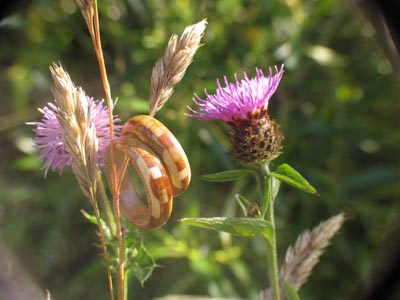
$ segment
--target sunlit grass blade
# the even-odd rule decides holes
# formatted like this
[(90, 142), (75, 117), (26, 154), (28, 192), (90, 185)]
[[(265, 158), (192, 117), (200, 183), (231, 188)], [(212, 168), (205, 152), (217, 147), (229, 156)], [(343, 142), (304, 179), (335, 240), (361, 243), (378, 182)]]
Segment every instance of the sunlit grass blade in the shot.
[(270, 222), (262, 219), (248, 218), (236, 218), (218, 217), (213, 218), (189, 218), (181, 219), (180, 221), (186, 224), (199, 227), (225, 232), (235, 235), (246, 237), (260, 235), (264, 237), (268, 240), (270, 240), (273, 233), (273, 227)]
[(292, 186), (305, 192), (313, 194), (317, 194), (317, 192), (315, 188), (299, 173), (289, 165), (287, 164), (281, 164), (283, 165), (279, 166), (276, 172), (272, 172), (268, 174), (268, 175), (278, 179)]
[(284, 281), (284, 286), (285, 299), (290, 300), (300, 300), (300, 299), (296, 291), (292, 285), (289, 282), (285, 281)]
[(236, 170), (231, 170), (210, 174), (200, 176), (200, 178), (206, 181), (213, 182), (223, 182), (234, 181), (240, 178), (249, 174), (253, 173), (253, 171), (245, 169), (234, 169)]

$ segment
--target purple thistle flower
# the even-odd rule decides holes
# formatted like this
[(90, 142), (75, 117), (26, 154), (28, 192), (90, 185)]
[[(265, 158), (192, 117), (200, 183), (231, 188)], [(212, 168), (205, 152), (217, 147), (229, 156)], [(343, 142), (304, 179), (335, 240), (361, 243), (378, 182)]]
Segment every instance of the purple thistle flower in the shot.
[(256, 67), (256, 76), (250, 79), (245, 71), (243, 80), (239, 80), (235, 73), (235, 83), (231, 83), (224, 77), (225, 86), (221, 86), (220, 82), (217, 81), (218, 86), (215, 94), (210, 95), (205, 90), (206, 98), (202, 99), (195, 93), (193, 101), (199, 108), (199, 112), (189, 107), (188, 107), (191, 112), (188, 116), (209, 120), (221, 120), (227, 123), (231, 126), (231, 151), (234, 159), (243, 165), (263, 164), (272, 160), (279, 156), (281, 152), (283, 136), (280, 130), (280, 126), (268, 116), (268, 107), (269, 101), (276, 90), (283, 75), (284, 69), (283, 64), (279, 70), (275, 65), (275, 75), (273, 75), (271, 67), (269, 70), (269, 75), (265, 76), (261, 70)]
[[(40, 151), (39, 158), (44, 161), (45, 177), (50, 168), (54, 173), (58, 169), (61, 176), (64, 167), (71, 166), (73, 157), (68, 152), (65, 147), (63, 139), (63, 131), (57, 117), (60, 111), (59, 107), (52, 103), (48, 103), (47, 106), (38, 109), (43, 115), (42, 120), (38, 122), (30, 122), (26, 124), (37, 126), (33, 130), (36, 136), (34, 137), (35, 148)], [(98, 142), (98, 149), (96, 158), (96, 162), (99, 167), (104, 165), (104, 159), (106, 150), (109, 144), (109, 138), (110, 134), (108, 108), (103, 105), (104, 100), (98, 101), (86, 96), (88, 105), (88, 109), (90, 121), (95, 129)], [(115, 126), (115, 130), (117, 133), (122, 126)], [(118, 118), (114, 118), (114, 122), (120, 121)]]
[(201, 98), (195, 93), (193, 101), (200, 108), (200, 112), (188, 107), (192, 113), (187, 115), (193, 117), (197, 117), (201, 119), (216, 120), (222, 120), (226, 122), (230, 122), (234, 119), (246, 119), (248, 114), (252, 114), (260, 110), (267, 110), (270, 99), (276, 90), (283, 75), (284, 69), (283, 64), (280, 69), (275, 66), (276, 75), (271, 74), (273, 69), (269, 68), (269, 75), (266, 77), (261, 69), (256, 68), (256, 77), (250, 79), (245, 71), (243, 74), (245, 78), (240, 81), (235, 73), (235, 83), (228, 82), (227, 77), (224, 77), (225, 87), (221, 86), (219, 80), (217, 80), (218, 87), (215, 94), (210, 95), (205, 90), (206, 99)]

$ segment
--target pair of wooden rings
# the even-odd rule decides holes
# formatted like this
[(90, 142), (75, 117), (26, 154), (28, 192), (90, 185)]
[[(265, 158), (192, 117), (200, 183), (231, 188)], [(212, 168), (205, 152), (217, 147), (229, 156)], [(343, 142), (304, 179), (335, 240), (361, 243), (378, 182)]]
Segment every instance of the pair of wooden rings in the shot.
[[(120, 197), (120, 208), (123, 215), (135, 226), (144, 230), (150, 230), (162, 226), (168, 219), (172, 211), (173, 199), (187, 189), (190, 182), (191, 174), (189, 162), (183, 149), (175, 137), (164, 124), (152, 117), (145, 115), (138, 115), (130, 119), (122, 128), (121, 135), (114, 143), (114, 160), (117, 173), (117, 181), (113, 180), (109, 149), (106, 159), (106, 175), (111, 190), (115, 191), (113, 186), (116, 181)], [(147, 197), (147, 205), (141, 200), (132, 183), (132, 179), (128, 167), (130, 166), (143, 184)]]

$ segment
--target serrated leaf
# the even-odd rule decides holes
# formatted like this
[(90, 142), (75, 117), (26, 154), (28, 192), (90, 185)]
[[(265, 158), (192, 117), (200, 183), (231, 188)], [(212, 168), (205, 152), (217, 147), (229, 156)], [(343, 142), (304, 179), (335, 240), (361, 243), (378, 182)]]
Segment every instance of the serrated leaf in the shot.
[(151, 275), (156, 266), (154, 259), (148, 251), (144, 246), (145, 245), (140, 245), (139, 247), (131, 249), (126, 249), (126, 264), (129, 271), (133, 273), (135, 277), (141, 284), (143, 286), (144, 283)]
[(296, 291), (292, 285), (287, 281), (284, 281), (284, 286), (285, 298), (288, 300), (300, 300), (300, 299)]
[(223, 182), (234, 181), (242, 177), (252, 173), (252, 171), (251, 170), (243, 169), (234, 169), (236, 170), (231, 170), (210, 174), (200, 176), (200, 178), (206, 181), (213, 182)]
[(237, 218), (217, 217), (215, 218), (189, 218), (181, 219), (180, 221), (186, 224), (199, 227), (225, 232), (232, 234), (246, 237), (260, 235), (264, 236), (267, 240), (271, 240), (274, 231), (273, 227), (270, 222), (262, 219), (250, 218)]
[(268, 175), (278, 179), (288, 184), (305, 192), (307, 192), (313, 194), (317, 194), (317, 192), (315, 188), (299, 173), (289, 165), (287, 164), (281, 164), (283, 165), (279, 166), (276, 172), (272, 172), (268, 174)]
[(124, 235), (125, 259), (125, 265), (128, 271), (143, 285), (144, 283), (151, 275), (156, 266), (155, 260), (151, 254), (147, 249), (143, 243), (142, 237), (140, 231), (136, 228), (132, 226), (128, 226)]

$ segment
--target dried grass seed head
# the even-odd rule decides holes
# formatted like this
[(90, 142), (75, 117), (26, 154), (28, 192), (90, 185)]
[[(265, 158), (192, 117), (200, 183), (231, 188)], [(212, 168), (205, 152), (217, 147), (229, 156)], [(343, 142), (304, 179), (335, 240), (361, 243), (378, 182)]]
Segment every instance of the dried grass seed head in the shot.
[(57, 118), (60, 124), (63, 134), (63, 142), (67, 151), (72, 157), (72, 169), (85, 195), (88, 196), (90, 188), (96, 180), (96, 158), (99, 146), (99, 142), (96, 135), (96, 131), (91, 121), (90, 116), (88, 101), (84, 91), (80, 88), (75, 87), (68, 73), (64, 71), (61, 65), (54, 65), (50, 68), (54, 84), (53, 93), (56, 103), (59, 108), (59, 112)]
[(204, 33), (207, 23), (205, 19), (197, 23), (186, 27), (180, 38), (175, 34), (171, 36), (165, 51), (164, 56), (157, 61), (153, 69), (151, 77), (150, 108), (150, 115), (154, 116), (157, 111), (166, 103), (173, 93), (175, 85), (182, 79), (189, 65), (190, 65), (197, 50), (200, 46), (201, 39)]
[[(338, 231), (345, 220), (344, 212), (339, 214), (321, 223), (310, 232), (309, 230), (305, 230), (298, 238), (294, 246), (289, 246), (286, 252), (284, 264), (282, 266), (279, 273), (281, 294), (284, 295), (283, 283), (286, 281), (291, 284), (296, 291), (307, 281), (314, 267), (318, 263), (319, 258), (322, 254), (325, 247), (328, 246), (330, 240)], [(273, 300), (271, 288), (261, 292), (259, 299), (262, 300)]]
[(87, 25), (89, 29), (89, 30), (93, 30), (93, 21), (95, 9), (95, 2), (93, 2), (97, 0), (76, 0), (76, 2), (80, 9)]
[[(86, 196), (88, 191), (88, 183), (92, 184), (95, 179), (95, 171), (101, 167), (104, 163), (104, 158), (106, 150), (109, 144), (110, 134), (109, 117), (108, 108), (103, 105), (103, 101), (97, 101), (92, 98), (86, 96), (84, 92), (81, 88), (75, 86), (67, 72), (64, 71), (61, 65), (54, 64), (50, 68), (54, 83), (53, 92), (55, 103), (49, 103), (43, 108), (39, 109), (43, 116), (41, 121), (28, 123), (37, 127), (33, 129), (36, 135), (34, 139), (35, 147), (40, 150), (39, 158), (44, 161), (45, 176), (50, 168), (54, 171), (58, 169), (61, 175), (63, 169), (67, 166), (71, 166)], [(117, 133), (121, 126), (115, 126)], [(113, 120), (118, 121), (118, 117)]]
[(280, 271), (280, 278), (289, 282), (297, 290), (305, 283), (311, 274), (312, 270), (319, 260), (319, 258), (322, 254), (324, 249), (328, 246), (331, 239), (339, 230), (345, 220), (344, 212), (337, 215), (321, 223), (310, 232), (309, 230), (305, 230), (298, 238), (294, 246), (290, 246), (286, 252), (285, 261)]

